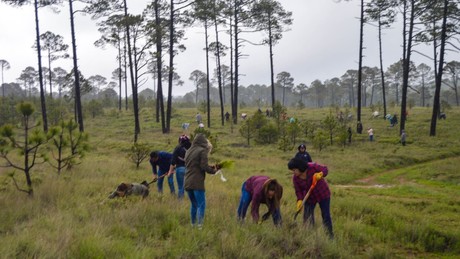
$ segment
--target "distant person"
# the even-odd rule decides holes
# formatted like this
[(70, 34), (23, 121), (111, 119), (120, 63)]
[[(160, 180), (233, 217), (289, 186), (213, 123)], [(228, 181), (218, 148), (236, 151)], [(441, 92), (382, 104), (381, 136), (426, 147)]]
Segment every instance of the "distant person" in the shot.
[(352, 131), (351, 127), (348, 127), (347, 131), (348, 141), (350, 144), (352, 140)]
[(367, 130), (369, 138), (369, 141), (373, 142), (374, 138), (374, 130), (370, 127), (368, 127), (368, 130)]
[(446, 114), (444, 112), (440, 112), (438, 117), (439, 117), (440, 120), (443, 119), (445, 120), (446, 118)]
[[(275, 225), (280, 225), (281, 223), (280, 201), (283, 193), (283, 187), (278, 183), (276, 179), (271, 179), (267, 176), (251, 176), (242, 184), (242, 192), (237, 212), (238, 214), (238, 219), (242, 221), (245, 219), (246, 213), (250, 203), (251, 203), (251, 213), (254, 223), (260, 223), (265, 220), (271, 215)], [(262, 219), (260, 219), (259, 212), (260, 204), (266, 204), (268, 208), (268, 212), (263, 215)]]
[(182, 129), (185, 131), (187, 131), (190, 125), (190, 123), (182, 123)]
[(298, 158), (304, 160), (306, 162), (312, 162), (311, 156), (310, 155), (306, 150), (306, 145), (304, 144), (300, 144), (298, 147), (298, 151), (295, 156), (295, 158)]
[(203, 123), (202, 122), (202, 117), (200, 113), (197, 113), (196, 116), (196, 120), (197, 124)]
[(358, 134), (362, 134), (363, 128), (363, 126), (361, 122), (359, 121), (358, 120), (357, 127), (357, 132)]
[[(288, 169), (292, 171), (293, 174), (292, 179), (297, 200), (297, 210), (299, 211), (303, 209), (303, 222), (315, 225), (314, 212), (317, 203), (319, 204), (324, 225), (330, 238), (333, 238), (333, 230), (332, 221), (330, 213), (330, 199), (331, 193), (327, 183), (323, 178), (328, 175), (328, 169), (326, 166), (315, 163), (306, 163), (302, 159), (292, 158), (288, 164)], [(310, 189), (313, 188), (310, 195), (303, 205), (303, 200)]]
[(337, 119), (341, 122), (343, 122), (344, 118), (344, 115), (342, 111), (339, 111), (341, 112), (337, 115)]
[(393, 127), (398, 123), (398, 119), (396, 114), (395, 114), (391, 117), (390, 121), (391, 127)]
[(282, 120), (286, 120), (287, 118), (287, 113), (283, 112), (282, 111), (281, 118), (282, 116)]
[(230, 116), (230, 115), (228, 111), (225, 113), (225, 119), (228, 123)]
[(215, 174), (220, 168), (217, 166), (210, 166), (208, 163), (208, 157), (212, 149), (212, 145), (202, 133), (198, 133), (195, 137), (190, 148), (187, 151), (185, 155), (185, 163), (186, 169), (184, 186), (191, 203), (190, 213), (191, 217), (191, 223), (193, 227), (197, 227), (198, 229), (202, 229), (205, 213), (206, 204), (205, 191), (205, 181), (206, 173)]
[(406, 144), (406, 139), (407, 135), (405, 131), (406, 130), (402, 130), (401, 133), (401, 143), (404, 147)]
[(185, 157), (186, 151), (190, 148), (191, 144), (190, 140), (187, 135), (181, 135), (179, 138), (178, 143), (173, 152), (169, 171), (168, 173), (168, 177), (172, 175), (175, 171), (178, 188), (178, 198), (181, 199), (184, 197), (184, 188), (185, 166)]
[[(149, 161), (152, 167), (152, 171), (154, 176), (154, 180), (156, 178), (158, 179), (157, 184), (158, 191), (159, 193), (163, 193), (163, 188), (164, 174), (168, 174), (170, 167), (172, 156), (172, 154), (164, 151), (154, 151), (150, 153), (150, 161)], [(175, 189), (174, 185), (173, 178), (172, 176), (168, 176), (168, 183), (170, 190), (171, 194), (175, 194)]]
[(379, 111), (374, 111), (372, 114), (372, 118), (376, 118), (379, 117)]

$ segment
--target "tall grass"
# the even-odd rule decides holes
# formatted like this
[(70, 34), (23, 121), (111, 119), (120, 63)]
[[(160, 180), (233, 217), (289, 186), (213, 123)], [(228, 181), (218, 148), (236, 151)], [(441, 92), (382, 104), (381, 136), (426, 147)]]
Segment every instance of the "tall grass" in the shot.
[[(190, 227), (189, 199), (180, 200), (170, 195), (166, 182), (163, 195), (158, 193), (154, 184), (150, 185), (150, 195), (146, 200), (136, 197), (108, 200), (107, 196), (120, 182), (139, 182), (152, 179), (150, 165), (146, 160), (138, 170), (127, 158), (126, 152), (132, 144), (134, 126), (130, 112), (109, 113), (103, 117), (86, 120), (86, 129), (89, 134), (92, 149), (81, 164), (59, 175), (44, 164), (36, 167), (32, 173), (35, 197), (31, 198), (17, 191), (8, 174), (13, 170), (2, 168), (0, 174), (0, 258), (7, 258), (408, 258), (460, 257), (460, 222), (458, 218), (460, 210), (460, 178), (458, 171), (460, 148), (457, 128), (460, 124), (460, 112), (458, 108), (450, 111), (447, 121), (438, 121), (437, 137), (428, 137), (430, 113), (426, 107), (411, 110), (406, 126), (408, 145), (404, 147), (399, 143), (399, 129), (390, 127), (387, 121), (363, 116), (364, 127), (374, 127), (376, 142), (367, 142), (367, 135), (354, 134), (351, 146), (329, 146), (320, 151), (313, 149), (309, 139), (300, 136), (299, 143), (304, 142), (314, 161), (327, 165), (330, 171), (327, 177), (332, 192), (331, 209), (335, 235), (335, 239), (331, 241), (324, 232), (318, 207), (315, 216), (317, 224), (312, 227), (303, 225), (301, 220), (294, 221), (295, 199), (291, 177), (286, 165), (296, 151), (282, 152), (274, 145), (267, 146), (247, 145), (235, 126), (232, 133), (230, 125), (221, 126), (217, 110), (213, 111), (212, 133), (218, 136), (218, 147), (209, 159), (211, 163), (226, 160), (235, 160), (235, 168), (223, 170), (227, 182), (221, 181), (219, 176), (208, 175), (206, 179), (207, 208), (204, 228), (200, 230)], [(261, 174), (276, 178), (285, 187), (281, 205), (283, 224), (277, 228), (268, 220), (262, 224), (253, 224), (249, 212), (245, 223), (239, 223), (236, 218), (236, 211), (243, 181), (252, 175)], [(172, 122), (172, 133), (163, 135), (150, 110), (142, 110), (140, 142), (149, 144), (152, 150), (172, 151), (182, 130), (180, 126), (184, 122), (191, 122), (190, 133), (194, 128), (194, 109), (176, 109)], [(329, 114), (329, 109), (292, 111), (300, 119), (320, 120)], [(23, 185), (22, 175), (16, 173), (15, 178)], [(249, 115), (257, 109), (246, 109)], [(267, 210), (261, 205), (261, 214)]]

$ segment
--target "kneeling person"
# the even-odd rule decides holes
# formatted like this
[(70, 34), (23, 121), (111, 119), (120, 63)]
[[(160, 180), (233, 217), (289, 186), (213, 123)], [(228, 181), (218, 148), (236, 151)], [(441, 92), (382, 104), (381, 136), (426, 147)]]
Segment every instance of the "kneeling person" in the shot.
[[(276, 179), (271, 179), (267, 176), (252, 176), (245, 181), (242, 186), (242, 193), (238, 209), (238, 220), (244, 220), (249, 205), (252, 201), (251, 210), (251, 214), (255, 223), (260, 223), (271, 215), (272, 215), (273, 221), (275, 225), (281, 224), (280, 202), (283, 192), (283, 187), (278, 183)], [(268, 211), (260, 220), (259, 213), (259, 207), (262, 202), (268, 206)]]

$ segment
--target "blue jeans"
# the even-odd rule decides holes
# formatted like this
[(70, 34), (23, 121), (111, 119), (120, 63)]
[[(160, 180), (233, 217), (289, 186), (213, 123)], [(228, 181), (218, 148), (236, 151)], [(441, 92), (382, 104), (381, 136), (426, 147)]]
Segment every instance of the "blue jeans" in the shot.
[(187, 193), (191, 202), (191, 207), (190, 211), (191, 217), (191, 224), (193, 225), (198, 224), (199, 226), (203, 224), (205, 212), (206, 204), (205, 191), (203, 190), (188, 190)]
[[(333, 233), (332, 220), (330, 214), (330, 198), (320, 201), (319, 204), (323, 221), (323, 225), (324, 225), (330, 237), (333, 238)], [(314, 211), (316, 204), (317, 203), (313, 204), (305, 203), (304, 210), (304, 217), (303, 219), (305, 224), (308, 220), (310, 225), (314, 225), (315, 223), (314, 215)]]
[(245, 186), (246, 182), (244, 182), (242, 186), (242, 192), (241, 196), (240, 201), (237, 212), (238, 214), (238, 219), (240, 220), (244, 220), (245, 216), (246, 216), (247, 210), (251, 201), (251, 194), (245, 190)]
[[(244, 182), (242, 186), (242, 193), (240, 201), (237, 212), (238, 216), (238, 220), (244, 220), (245, 216), (246, 216), (247, 210), (252, 199), (252, 197), (250, 193), (245, 190), (245, 186), (246, 182)], [(281, 223), (281, 216), (280, 209), (276, 209), (272, 216), (274, 224), (277, 225)]]
[[(171, 193), (173, 194), (175, 193), (175, 189), (173, 180), (173, 176), (172, 175), (167, 178), (168, 179), (168, 183)], [(157, 182), (157, 186), (158, 190), (159, 193), (163, 193), (163, 188), (164, 176), (163, 178), (159, 178)], [(163, 175), (169, 173), (166, 171), (167, 172), (163, 172), (160, 168), (158, 171), (158, 177), (160, 177)]]
[(178, 198), (181, 199), (184, 197), (184, 180), (185, 172), (185, 168), (184, 166), (182, 167), (176, 167), (176, 177), (178, 188)]

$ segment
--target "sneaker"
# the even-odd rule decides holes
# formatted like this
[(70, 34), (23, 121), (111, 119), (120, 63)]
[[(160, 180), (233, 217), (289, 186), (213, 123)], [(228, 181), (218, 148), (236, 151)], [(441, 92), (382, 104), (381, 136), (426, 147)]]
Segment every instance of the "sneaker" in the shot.
[(202, 224), (198, 224), (197, 227), (198, 230), (202, 230), (203, 226)]

